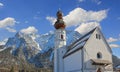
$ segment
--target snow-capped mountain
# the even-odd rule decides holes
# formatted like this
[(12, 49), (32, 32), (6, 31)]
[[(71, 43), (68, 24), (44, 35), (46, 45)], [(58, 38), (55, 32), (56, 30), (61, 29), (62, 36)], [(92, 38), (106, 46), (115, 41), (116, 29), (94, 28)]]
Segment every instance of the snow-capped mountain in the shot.
[(4, 47), (5, 49), (11, 47), (12, 47), (11, 54), (15, 55), (16, 56), (20, 54), (18, 54), (20, 50), (22, 50), (24, 55), (25, 55), (26, 59), (29, 59), (35, 55), (40, 52), (41, 48), (40, 48), (38, 43), (32, 38), (32, 35), (25, 35), (19, 32), (17, 33), (16, 33), (15, 37), (9, 38), (7, 42)]
[[(32, 34), (27, 35), (19, 32), (13, 37), (12, 38), (8, 38), (8, 40), (4, 47), (0, 52), (0, 53), (6, 51), (6, 50), (10, 52), (11, 55), (24, 60), (31, 64), (35, 65), (37, 67), (45, 67), (50, 65), (50, 59), (51, 59), (53, 55), (54, 41), (54, 32), (50, 32), (45, 34), (40, 35)], [(78, 32), (74, 31), (66, 31), (67, 39), (67, 44), (68, 46), (73, 42), (77, 40), (81, 36)], [(47, 62), (47, 63), (45, 62), (46, 60)], [(12, 49), (9, 49), (10, 48)]]
[[(45, 34), (39, 36), (39, 37), (36, 38), (36, 40), (39, 44), (41, 48), (42, 53), (43, 52), (47, 52), (50, 48), (54, 48), (54, 39), (55, 35), (54, 32), (50, 32)], [(66, 31), (67, 42), (67, 46), (68, 46), (73, 42), (77, 40), (79, 38), (80, 38), (81, 35), (79, 35), (81, 34), (75, 31)]]
[(5, 45), (8, 39), (7, 38), (2, 41), (0, 41), (0, 45)]

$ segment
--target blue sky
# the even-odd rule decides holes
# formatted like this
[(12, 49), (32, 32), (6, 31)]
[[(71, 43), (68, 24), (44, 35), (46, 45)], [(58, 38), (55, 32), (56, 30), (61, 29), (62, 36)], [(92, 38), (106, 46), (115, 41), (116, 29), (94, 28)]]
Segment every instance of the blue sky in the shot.
[[(120, 8), (119, 10), (120, 4), (120, 0), (0, 0), (0, 41), (1, 41), (9, 37), (13, 37), (15, 34), (15, 33), (19, 31), (25, 33), (31, 32), (34, 33), (44, 34), (50, 31), (51, 31), (55, 30), (52, 24), (55, 20), (56, 16), (56, 13), (59, 8), (61, 9), (64, 15), (64, 18), (67, 24), (67, 29), (70, 30), (75, 30), (81, 32), (82, 30), (82, 33), (87, 32), (86, 29), (91, 29), (95, 26), (99, 25), (104, 35), (110, 44), (111, 48), (112, 46), (113, 54), (114, 54), (120, 57), (120, 35)], [(89, 15), (91, 15), (90, 17), (89, 19)], [(69, 21), (72, 20), (73, 22)], [(90, 28), (87, 28), (88, 26)], [(81, 15), (76, 15), (79, 14)], [(73, 18), (75, 19), (72, 19)]]

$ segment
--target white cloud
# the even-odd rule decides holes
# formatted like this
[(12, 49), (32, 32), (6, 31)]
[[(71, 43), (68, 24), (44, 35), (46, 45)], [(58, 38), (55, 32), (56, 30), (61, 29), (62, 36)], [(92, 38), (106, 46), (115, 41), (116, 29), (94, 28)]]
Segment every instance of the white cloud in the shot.
[(10, 26), (14, 26), (16, 21), (15, 20), (14, 18), (8, 17), (2, 20), (0, 20), (0, 28), (4, 28)]
[[(109, 44), (111, 48), (120, 48), (120, 45), (116, 44), (112, 44), (112, 42), (120, 41), (120, 39), (118, 38), (108, 37), (110, 38), (106, 40), (108, 41), (107, 42), (111, 44)], [(119, 34), (119, 36), (120, 36), (120, 35)]]
[(16, 30), (8, 27), (5, 29), (8, 30), (10, 32), (16, 32)]
[(57, 18), (53, 17), (47, 16), (46, 19), (49, 20), (53, 25), (55, 23), (56, 19)]
[(84, 34), (88, 32), (97, 26), (99, 26), (99, 23), (95, 22), (91, 22), (87, 23), (83, 23), (74, 30), (76, 31), (83, 35)]
[(29, 26), (29, 27), (21, 30), (20, 32), (26, 34), (32, 34), (37, 32), (38, 30), (33, 26)]
[(68, 15), (64, 17), (64, 19), (66, 23), (67, 25), (68, 23), (68, 26), (74, 25), (78, 25), (82, 23), (88, 22), (95, 21), (99, 22), (105, 18), (106, 18), (107, 14), (106, 16), (106, 10), (102, 10), (97, 12), (93, 11), (87, 11), (81, 8), (77, 8), (75, 9), (68, 14)]
[(114, 44), (110, 44), (110, 47), (113, 48), (120, 48), (120, 45)]
[[(74, 26), (82, 24), (80, 23), (94, 22), (99, 22), (106, 18), (107, 16), (107, 10), (93, 11), (88, 11), (81, 8), (76, 8), (70, 12), (69, 13), (69, 14), (63, 17), (65, 22), (66, 22), (67, 27), (70, 26)], [(49, 16), (45, 18), (50, 21), (50, 23), (51, 21), (53, 25), (56, 19), (54, 18), (56, 17), (52, 17)]]
[(9, 27), (13, 27), (15, 24), (16, 23), (17, 23), (14, 18), (10, 17), (8, 17), (2, 20), (0, 20), (0, 28), (2, 28), (8, 30), (10, 32), (16, 32), (16, 30)]
[(5, 5), (2, 3), (0, 3), (0, 7), (3, 7)]
[(108, 44), (109, 43), (118, 41), (118, 39), (111, 37), (108, 39), (107, 40)]
[[(97, 26), (101, 27), (100, 26), (100, 22), (107, 17), (107, 12), (108, 10), (93, 11), (88, 11), (84, 9), (80, 8), (75, 8), (75, 9), (71, 11), (65, 16), (63, 18), (65, 22), (67, 27), (74, 26), (79, 26), (74, 30), (77, 31), (82, 34), (84, 34)], [(55, 17), (53, 17), (47, 16), (46, 19), (48, 20), (53, 24), (54, 24), (56, 20)]]

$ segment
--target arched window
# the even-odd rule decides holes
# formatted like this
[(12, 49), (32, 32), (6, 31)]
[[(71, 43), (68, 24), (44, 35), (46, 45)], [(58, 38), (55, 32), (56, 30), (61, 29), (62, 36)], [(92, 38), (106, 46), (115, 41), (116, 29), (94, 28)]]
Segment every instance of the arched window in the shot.
[(97, 54), (97, 58), (100, 59), (102, 58), (102, 55), (99, 51)]

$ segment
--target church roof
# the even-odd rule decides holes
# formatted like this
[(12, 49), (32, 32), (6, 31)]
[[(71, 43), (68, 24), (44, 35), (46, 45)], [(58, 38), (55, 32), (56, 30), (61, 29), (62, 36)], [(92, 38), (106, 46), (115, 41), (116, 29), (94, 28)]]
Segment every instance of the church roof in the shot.
[(97, 28), (99, 27), (97, 27), (93, 29), (87, 33), (83, 36), (81, 37), (76, 41), (69, 46), (68, 45), (67, 51), (63, 57), (64, 58), (76, 52), (77, 51), (78, 51), (83, 48), (83, 47), (86, 43), (88, 39), (89, 39), (91, 35), (96, 29)]

